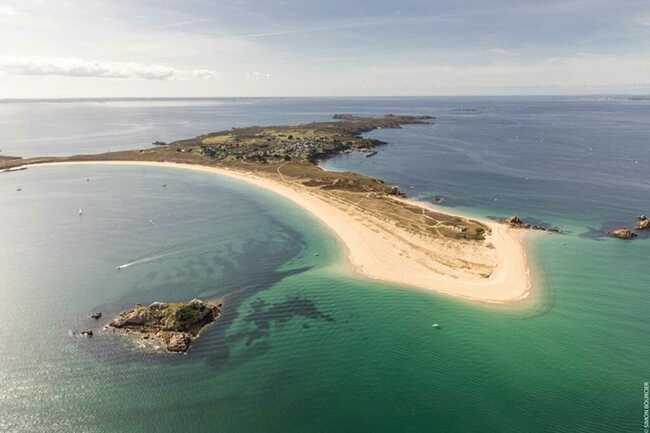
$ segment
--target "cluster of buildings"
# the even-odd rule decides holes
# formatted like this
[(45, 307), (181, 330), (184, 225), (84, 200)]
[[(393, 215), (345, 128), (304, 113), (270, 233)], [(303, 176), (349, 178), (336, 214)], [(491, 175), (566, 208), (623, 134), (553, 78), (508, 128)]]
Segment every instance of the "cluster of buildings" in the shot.
[(201, 145), (201, 150), (202, 154), (211, 158), (223, 160), (228, 158), (232, 159), (262, 162), (285, 160), (313, 160), (325, 156), (334, 152), (339, 152), (351, 147), (349, 143), (343, 143), (337, 140), (332, 141), (328, 141), (321, 139), (300, 139), (296, 140), (284, 139), (283, 140), (271, 141), (261, 143), (255, 140), (241, 142), (227, 143), (216, 145)]

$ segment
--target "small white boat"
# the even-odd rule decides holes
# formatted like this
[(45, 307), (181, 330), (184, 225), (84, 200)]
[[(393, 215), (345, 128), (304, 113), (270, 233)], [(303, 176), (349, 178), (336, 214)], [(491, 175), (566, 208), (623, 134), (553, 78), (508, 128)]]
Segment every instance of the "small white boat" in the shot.
[(80, 208), (79, 207), (78, 214), (80, 216), (84, 215), (83, 214), (83, 210)]
[(438, 323), (434, 323), (433, 325), (432, 323), (432, 327), (436, 329), (440, 329), (441, 328), (439, 324)]

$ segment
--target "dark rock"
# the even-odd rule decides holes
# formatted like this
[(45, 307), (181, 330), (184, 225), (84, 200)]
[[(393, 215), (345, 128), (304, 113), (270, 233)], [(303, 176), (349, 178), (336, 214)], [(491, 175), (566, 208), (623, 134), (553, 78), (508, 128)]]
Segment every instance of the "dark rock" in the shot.
[(167, 345), (167, 350), (174, 352), (186, 352), (189, 348), (192, 340), (186, 333), (182, 333), (169, 333), (169, 337), (166, 341)]
[(101, 318), (102, 317), (102, 313), (100, 312), (94, 312), (90, 314), (90, 318), (97, 320)]
[(636, 226), (637, 230), (643, 230), (650, 229), (650, 220), (646, 215), (642, 215), (637, 218), (638, 220)]
[(394, 195), (400, 197), (406, 197), (406, 193), (402, 192), (397, 186), (393, 186), (390, 190), (389, 193), (390, 195)]
[(503, 222), (511, 226), (511, 227), (525, 229), (535, 229), (535, 227), (542, 227), (540, 226), (532, 226), (529, 224), (524, 222), (519, 216), (515, 215), (504, 219)]
[(517, 226), (523, 225), (523, 221), (519, 216), (515, 215), (504, 219), (504, 223), (512, 225)]
[(92, 337), (94, 335), (93, 330), (88, 329), (80, 332), (80, 335), (88, 337)]
[(609, 235), (620, 239), (629, 240), (633, 239), (637, 237), (637, 234), (633, 232), (628, 228), (626, 227), (621, 227), (623, 228), (619, 228), (609, 231), (608, 234)]
[(502, 222), (511, 226), (511, 227), (523, 229), (528, 229), (540, 231), (549, 231), (559, 233), (560, 229), (556, 227), (550, 228), (540, 224), (532, 224), (524, 222), (519, 216), (513, 214), (513, 216), (503, 219)]

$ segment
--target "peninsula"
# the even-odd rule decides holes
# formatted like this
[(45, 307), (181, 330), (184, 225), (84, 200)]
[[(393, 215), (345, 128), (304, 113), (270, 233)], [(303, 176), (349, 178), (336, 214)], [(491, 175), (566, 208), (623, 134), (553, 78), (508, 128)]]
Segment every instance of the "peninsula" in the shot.
[(396, 187), (377, 179), (350, 172), (328, 172), (317, 166), (318, 161), (338, 153), (358, 151), (370, 153), (383, 142), (365, 137), (364, 133), (380, 128), (400, 128), (404, 125), (427, 125), (434, 121), (432, 117), (387, 115), (382, 117), (360, 117), (340, 113), (331, 121), (295, 125), (237, 128), (203, 135), (167, 144), (159, 143), (148, 149), (66, 157), (47, 157), (24, 159), (5, 159), (0, 161), (0, 170), (35, 164), (75, 163), (140, 164), (191, 169), (233, 177), (272, 191), (294, 202), (314, 215), (337, 235), (347, 250), (349, 269), (364, 277), (443, 293), (476, 301), (495, 303), (514, 302), (525, 298), (530, 294), (531, 280), (528, 262), (522, 240), (523, 232), (497, 222), (474, 219), (440, 210), (429, 204), (411, 201)]

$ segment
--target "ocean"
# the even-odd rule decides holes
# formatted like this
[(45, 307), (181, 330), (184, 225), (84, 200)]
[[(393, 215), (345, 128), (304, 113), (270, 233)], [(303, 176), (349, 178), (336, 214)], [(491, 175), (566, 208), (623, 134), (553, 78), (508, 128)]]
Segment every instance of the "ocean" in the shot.
[[(475, 216), (498, 217), (517, 214), (528, 220), (561, 227), (563, 235), (541, 235), (529, 244), (540, 295), (536, 303), (515, 307), (485, 306), (426, 292), (353, 278), (345, 273), (345, 256), (337, 239), (313, 217), (282, 198), (231, 179), (178, 169), (106, 166), (38, 167), (0, 175), (0, 432), (424, 432), (643, 432), (643, 385), (650, 380), (648, 236), (626, 242), (604, 236), (609, 228), (633, 224), (637, 215), (650, 212), (650, 101), (619, 96), (613, 97), (308, 98), (0, 102), (0, 155), (64, 155), (151, 146), (154, 140), (169, 141), (236, 126), (296, 123), (329, 119), (333, 113), (378, 114), (428, 114), (436, 117), (435, 124), (374, 131), (368, 135), (386, 142), (371, 159), (359, 154), (342, 155), (321, 163), (326, 169), (358, 171), (400, 186), (411, 197), (426, 201), (442, 197), (443, 205)], [(225, 315), (204, 333), (187, 355), (144, 354), (124, 339), (109, 334), (79, 339), (72, 331), (99, 326), (129, 304), (188, 299), (224, 297)], [(97, 309), (106, 314), (99, 324), (86, 316)]]

